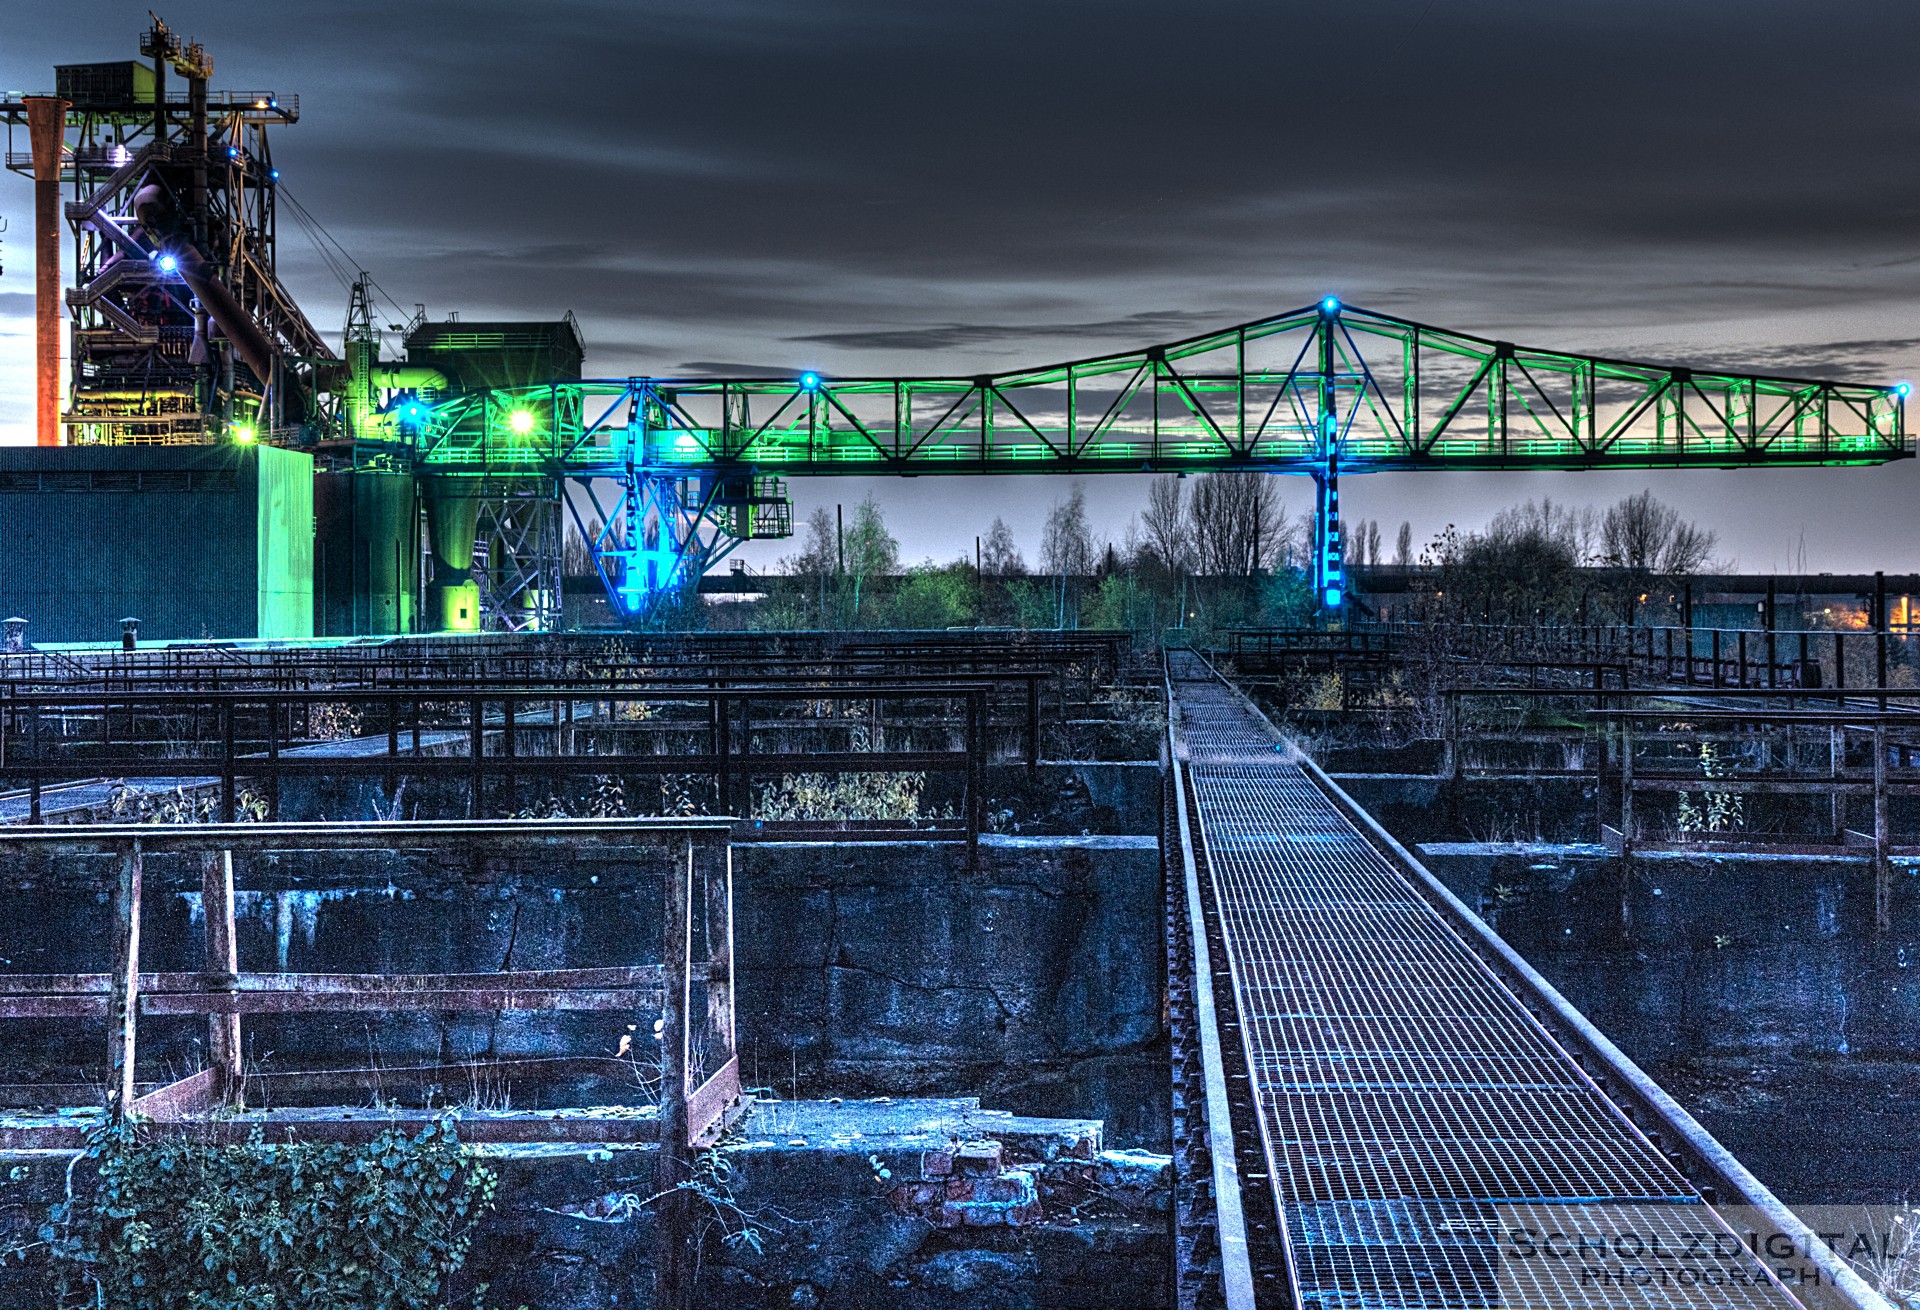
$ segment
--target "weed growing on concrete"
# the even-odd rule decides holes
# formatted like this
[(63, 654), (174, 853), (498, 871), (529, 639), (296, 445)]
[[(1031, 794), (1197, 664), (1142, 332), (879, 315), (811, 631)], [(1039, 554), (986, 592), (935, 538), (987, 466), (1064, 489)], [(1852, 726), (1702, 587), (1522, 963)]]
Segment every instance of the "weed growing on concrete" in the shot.
[[(1681, 793), (1678, 802), (1679, 825), (1683, 830), (1714, 832), (1729, 831), (1744, 828), (1744, 797), (1738, 793), (1705, 788), (1698, 804), (1691, 793)], [(1702, 776), (1708, 780), (1730, 776), (1731, 768), (1721, 759), (1714, 742), (1701, 742), (1696, 751)], [(1683, 753), (1692, 753), (1695, 748), (1682, 744), (1677, 748)]]
[[(109, 813), (118, 821), (145, 824), (178, 824), (211, 823), (219, 820), (219, 804), (215, 797), (190, 794), (182, 785), (169, 791), (154, 791), (132, 786), (120, 779), (112, 784), (109, 802)], [(267, 819), (269, 812), (267, 799), (243, 788), (235, 797), (234, 816), (235, 822), (261, 822)]]
[(922, 814), (921, 794), (925, 784), (925, 773), (857, 773), (843, 774), (803, 773), (784, 775), (778, 784), (762, 785), (754, 802), (752, 818), (770, 821), (875, 820), (914, 821), (941, 815)]

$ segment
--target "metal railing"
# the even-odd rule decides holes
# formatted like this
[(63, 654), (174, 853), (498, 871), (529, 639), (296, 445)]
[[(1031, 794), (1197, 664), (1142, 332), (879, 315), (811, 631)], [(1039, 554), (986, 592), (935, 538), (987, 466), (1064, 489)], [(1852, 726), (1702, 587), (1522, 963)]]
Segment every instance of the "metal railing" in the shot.
[[(0, 776), (24, 784), (27, 823), (43, 822), (46, 789), (97, 778), (185, 781), (217, 791), (216, 812), (224, 823), (239, 818), (243, 786), (271, 818), (279, 816), (285, 782), (376, 778), (392, 798), (406, 777), (464, 781), (466, 817), (511, 816), (574, 781), (603, 777), (704, 778), (714, 807), (750, 817), (755, 779), (817, 773), (945, 774), (959, 780), (957, 816), (910, 824), (929, 839), (963, 839), (973, 859), (984, 822), (986, 764), (993, 750), (1038, 767), (1041, 723), (1036, 681), (1024, 681), (1025, 695), (991, 719), (992, 684), (953, 680), (819, 685), (803, 679), (790, 684), (722, 687), (656, 681), (643, 691), (578, 688), (504, 689), (464, 687), (382, 691), (33, 693), (0, 697)], [(352, 726), (336, 738), (322, 733), (326, 721)], [(526, 782), (546, 789), (529, 796)]]

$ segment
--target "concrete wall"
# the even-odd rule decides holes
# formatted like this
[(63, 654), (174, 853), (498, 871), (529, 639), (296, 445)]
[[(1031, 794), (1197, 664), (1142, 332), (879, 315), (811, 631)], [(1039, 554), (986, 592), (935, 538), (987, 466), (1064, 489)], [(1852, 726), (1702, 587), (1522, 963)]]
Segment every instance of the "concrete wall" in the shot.
[[(742, 1070), (749, 1083), (804, 1094), (979, 1093), (995, 1108), (1106, 1120), (1118, 1146), (1165, 1142), (1169, 1072), (1160, 1015), (1163, 996), (1160, 869), (1152, 838), (986, 838), (979, 871), (967, 872), (957, 844), (741, 845), (734, 854)], [(237, 869), (240, 961), (245, 969), (456, 972), (640, 964), (658, 959), (659, 884), (624, 861), (587, 852), (531, 870), (498, 858), (429, 858), (405, 853), (279, 857)], [(511, 1014), (382, 1018), (359, 1015), (247, 1020), (249, 1058), (282, 1068), (334, 1063), (457, 1061), (480, 1055), (612, 1055), (625, 1026), (615, 1014)], [(110, 860), (11, 857), (1, 871), (0, 970), (39, 973), (105, 969)], [(176, 856), (149, 855), (142, 964), (151, 969), (197, 968), (201, 941), (197, 866)], [(10, 1025), (2, 1064), (24, 1078), (77, 1082), (97, 1076), (101, 1050), (97, 1024), (21, 1020)], [(202, 1029), (195, 1021), (145, 1020), (140, 1034), (151, 1077), (196, 1064)]]
[(762, 845), (737, 848), (735, 865), (742, 961), (743, 1072), (749, 1081), (782, 1089), (797, 1075), (801, 1089), (910, 1094), (962, 1088), (1003, 1109), (1104, 1119), (1116, 1144), (1164, 1146), (1170, 1118), (1167, 1054), (1161, 1016), (1164, 988), (1163, 905), (1157, 844), (1152, 838), (984, 838), (980, 871), (967, 872), (958, 848), (927, 845)]
[(1874, 932), (1872, 874), (1866, 865), (1786, 858), (1643, 859), (1631, 880), (1632, 936), (1620, 934), (1620, 866), (1612, 859), (1568, 859), (1541, 852), (1524, 858), (1434, 857), (1428, 863), (1583, 1012), (1670, 1092), (1749, 1168), (1790, 1204), (1888, 1203), (1911, 1199), (1920, 1159), (1920, 991), (1920, 879), (1910, 867), (1896, 873), (1893, 930)]

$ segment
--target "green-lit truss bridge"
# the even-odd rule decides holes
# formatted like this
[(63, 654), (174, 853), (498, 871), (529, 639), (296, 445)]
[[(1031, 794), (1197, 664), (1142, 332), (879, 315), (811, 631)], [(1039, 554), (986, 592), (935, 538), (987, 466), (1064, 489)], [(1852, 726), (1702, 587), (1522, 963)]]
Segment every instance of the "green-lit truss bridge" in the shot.
[[(1313, 574), (1328, 603), (1340, 603), (1337, 475), (1380, 470), (1658, 468), (1875, 464), (1914, 454), (1904, 423), (1905, 384), (1881, 386), (1701, 370), (1537, 349), (1441, 329), (1327, 300), (1302, 310), (1163, 345), (1039, 368), (965, 377), (837, 378), (808, 373), (778, 378), (644, 378), (578, 382), (446, 396), (401, 431), (417, 469), (430, 473), (619, 480), (623, 502), (601, 517), (602, 570), (622, 607), (716, 556), (670, 521), (720, 521), (731, 536), (774, 535), (787, 520), (780, 476), (1252, 470), (1312, 474), (1319, 488)], [(678, 486), (663, 507), (661, 481)]]

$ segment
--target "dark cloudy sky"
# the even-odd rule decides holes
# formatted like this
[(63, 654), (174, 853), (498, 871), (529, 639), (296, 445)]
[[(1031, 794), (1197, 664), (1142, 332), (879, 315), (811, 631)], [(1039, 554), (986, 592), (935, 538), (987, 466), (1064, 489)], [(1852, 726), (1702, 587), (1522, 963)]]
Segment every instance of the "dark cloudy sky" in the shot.
[[(162, 14), (213, 53), (216, 87), (300, 94), (303, 119), (274, 142), (285, 184), (399, 303), (472, 317), (579, 315), (595, 374), (702, 372), (718, 366), (962, 374), (1147, 343), (1299, 306), (1322, 295), (1525, 344), (1880, 381), (1920, 375), (1919, 5), (1883, 0), (1276, 0), (1238, 4), (925, 0), (697, 0), (593, 4), (478, 1), (170, 3)], [(1920, 569), (1920, 541), (1909, 527), (1920, 464), (1871, 470), (1603, 475), (1375, 475), (1343, 484), (1347, 512), (1430, 533), (1530, 495), (1603, 503), (1649, 484), (1717, 529), (1727, 558), (1747, 568)], [(0, 0), (0, 88), (50, 90), (52, 63), (132, 57), (147, 0)], [(918, 479), (875, 486), (909, 557), (955, 554), (1000, 512), (1032, 551), (1057, 481)], [(7, 275), (0, 282), (0, 441), (28, 438), (29, 184), (0, 179)], [(286, 227), (281, 268), (313, 319), (337, 331), (345, 293), (295, 228)], [(1094, 476), (1084, 483), (1105, 531), (1119, 539), (1145, 490), (1138, 478)], [(865, 494), (859, 483), (797, 482), (800, 510)]]

